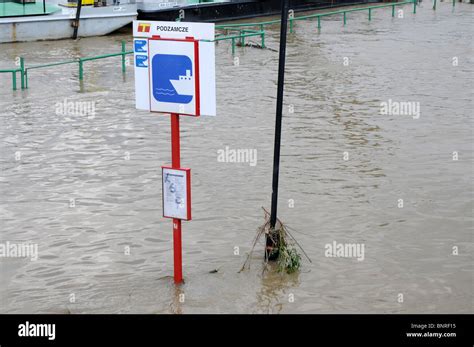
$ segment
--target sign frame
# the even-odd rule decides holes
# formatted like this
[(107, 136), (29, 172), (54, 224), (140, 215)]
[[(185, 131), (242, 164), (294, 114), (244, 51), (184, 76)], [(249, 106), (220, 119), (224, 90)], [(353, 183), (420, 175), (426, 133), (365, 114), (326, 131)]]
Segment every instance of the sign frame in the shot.
[[(193, 37), (187, 37), (183, 39), (177, 38), (164, 38), (158, 35), (152, 37), (147, 39), (148, 72), (149, 92), (149, 112), (154, 113), (164, 114), (177, 113), (180, 115), (196, 117), (200, 117), (200, 97), (201, 99), (200, 90), (200, 76), (199, 72), (200, 68), (199, 55), (199, 40), (197, 40)], [(195, 112), (193, 113), (176, 112), (164, 111), (156, 111), (152, 110), (152, 103), (151, 101), (153, 96), (152, 89), (152, 65), (150, 51), (150, 41), (163, 41), (182, 42), (186, 42), (193, 43), (194, 48), (193, 52), (194, 70), (194, 96), (193, 96), (195, 107)]]
[[(191, 168), (177, 168), (170, 166), (162, 166), (162, 205), (163, 217), (166, 218), (176, 219), (190, 221), (188, 220), (192, 220), (191, 207)], [(183, 216), (171, 215), (167, 215), (165, 201), (165, 170), (174, 171), (179, 171), (185, 173), (185, 182), (184, 180), (185, 186), (186, 195), (185, 208), (186, 214), (183, 219)]]
[[(144, 110), (153, 114), (158, 113), (170, 114), (175, 113), (190, 116), (217, 116), (216, 70), (215, 35), (215, 25), (210, 23), (140, 20), (134, 20), (133, 29), (135, 97), (135, 109)], [(161, 70), (155, 72), (155, 83), (159, 88), (174, 89), (169, 97), (160, 94), (168, 93), (164, 90), (155, 90), (155, 96), (150, 95), (150, 83), (153, 87), (153, 81), (150, 81), (149, 67), (153, 62), (149, 60), (159, 54), (180, 55), (187, 56), (193, 60), (192, 70), (199, 69), (199, 113), (195, 108), (196, 104), (195, 100), (190, 100), (185, 96), (196, 96), (194, 83), (183, 83), (179, 81), (188, 79), (185, 67), (188, 63), (182, 64), (180, 57), (176, 57), (176, 66), (169, 71), (166, 67), (160, 67), (162, 63), (174, 62), (164, 57), (155, 59), (156, 66)], [(186, 40), (191, 38), (198, 41), (198, 54), (193, 54), (192, 47), (184, 46), (180, 47), (170, 43), (161, 45), (152, 44), (154, 38), (173, 40)], [(150, 98), (152, 102), (155, 111), (150, 111)], [(165, 82), (162, 73), (166, 74), (166, 80), (170, 76), (169, 82)], [(190, 79), (196, 79), (193, 72)], [(174, 87), (178, 81), (178, 90)]]

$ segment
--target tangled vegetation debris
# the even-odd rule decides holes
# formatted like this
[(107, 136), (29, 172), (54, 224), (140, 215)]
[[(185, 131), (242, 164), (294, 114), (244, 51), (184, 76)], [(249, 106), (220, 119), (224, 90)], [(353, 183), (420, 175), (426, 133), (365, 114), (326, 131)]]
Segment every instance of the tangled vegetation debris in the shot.
[(287, 226), (278, 219), (274, 229), (270, 227), (270, 214), (262, 207), (265, 214), (265, 223), (257, 229), (257, 233), (253, 241), (253, 244), (245, 262), (239, 272), (251, 267), (250, 266), (250, 260), (256, 245), (263, 235), (265, 238), (265, 243), (264, 272), (267, 267), (268, 261), (276, 261), (278, 272), (291, 274), (299, 270), (302, 264), (302, 259), (297, 249), (298, 247), (310, 263), (311, 260), (301, 246), (291, 234), (289, 231)]

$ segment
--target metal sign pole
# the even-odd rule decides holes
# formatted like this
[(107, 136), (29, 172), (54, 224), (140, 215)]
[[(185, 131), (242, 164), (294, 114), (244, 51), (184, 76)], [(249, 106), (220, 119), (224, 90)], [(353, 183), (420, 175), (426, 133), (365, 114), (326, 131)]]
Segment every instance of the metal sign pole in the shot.
[[(280, 43), (279, 54), (279, 64), (278, 77), (277, 98), (276, 117), (275, 128), (274, 151), (273, 171), (272, 192), (270, 227), (274, 230), (277, 218), (277, 207), (278, 193), (279, 173), (281, 136), (282, 114), (283, 101), (284, 81), (285, 60), (286, 48), (287, 27), (289, 4), (289, 0), (282, 0), (281, 21)], [(267, 237), (267, 247), (269, 240)]]
[[(197, 23), (150, 21), (133, 21), (134, 50), (135, 94), (136, 109), (170, 115), (171, 141), (171, 166), (162, 166), (162, 195), (163, 217), (172, 219), (173, 239), (173, 259), (174, 283), (178, 285), (183, 283), (182, 244), (182, 221), (192, 221), (191, 204), (191, 168), (181, 168), (180, 157), (180, 116), (216, 116), (215, 79), (215, 50), (214, 41), (215, 35), (214, 24), (206, 23)], [(163, 90), (173, 90), (173, 93), (162, 93)], [(205, 86), (204, 92), (200, 93), (201, 86)], [(199, 64), (202, 60), (206, 64)]]
[[(173, 236), (174, 258), (174, 282), (178, 284), (182, 282), (182, 252), (181, 223), (181, 219), (173, 218)], [(171, 134), (172, 164), (172, 168), (180, 169), (180, 135), (179, 118), (179, 114), (173, 113), (171, 115)]]
[(73, 22), (74, 29), (72, 39), (77, 39), (78, 33), (79, 24), (82, 5), (82, 0), (77, 0), (76, 16), (74, 21)]

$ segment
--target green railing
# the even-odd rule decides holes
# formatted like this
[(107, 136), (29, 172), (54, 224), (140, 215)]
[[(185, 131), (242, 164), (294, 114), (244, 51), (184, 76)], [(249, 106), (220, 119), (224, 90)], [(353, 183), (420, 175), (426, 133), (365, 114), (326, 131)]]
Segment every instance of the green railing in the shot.
[[(217, 34), (214, 40), (201, 40), (208, 42), (217, 42), (225, 40), (231, 40), (232, 54), (235, 54), (236, 40), (239, 40), (240, 45), (243, 46), (245, 45), (245, 37), (253, 37), (258, 36), (261, 40), (261, 47), (265, 49), (265, 34), (264, 30), (239, 29), (227, 28), (229, 29), (225, 29), (226, 33), (224, 34)], [(234, 32), (236, 34), (228, 34)]]
[[(434, 0), (433, 3), (433, 10), (436, 10), (437, 4), (437, 0)], [(455, 5), (456, 0), (452, 0), (452, 6), (454, 9)]]
[[(19, 66), (18, 68), (0, 70), (0, 73), (10, 73), (12, 77), (12, 90), (17, 90), (17, 73), (20, 73), (21, 89), (28, 89), (28, 81), (29, 71), (32, 70), (70, 64), (78, 64), (79, 74), (79, 80), (83, 82), (84, 76), (84, 62), (121, 56), (121, 65), (122, 73), (126, 73), (126, 61), (125, 56), (129, 54), (133, 54), (133, 51), (126, 51), (125, 41), (121, 41), (121, 52), (88, 57), (78, 58), (65, 61), (31, 66), (25, 67), (24, 57), (20, 57)], [(279, 23), (280, 19), (268, 21), (251, 23), (224, 24), (215, 26), (216, 30), (224, 31), (224, 33), (218, 33), (214, 40), (202, 40), (209, 42), (216, 42), (230, 40), (232, 47), (232, 54), (234, 54), (237, 43), (244, 47), (246, 37), (260, 37), (261, 43), (261, 47), (265, 49), (265, 26)], [(390, 15), (395, 16), (395, 10), (396, 6), (402, 6), (408, 4), (413, 4), (413, 13), (416, 14), (417, 0), (408, 0), (400, 2), (383, 4), (358, 8), (347, 9), (307, 15), (296, 17), (292, 15), (289, 17), (290, 27), (290, 33), (293, 32), (295, 22), (303, 20), (317, 19), (317, 29), (321, 30), (321, 18), (342, 14), (343, 25), (347, 25), (347, 14), (355, 12), (368, 11), (368, 20), (372, 21), (372, 10), (389, 7), (393, 8)], [(433, 9), (436, 10), (436, 6), (437, 0), (433, 0)], [(452, 0), (452, 6), (455, 7), (455, 0)]]
[[(347, 23), (347, 14), (353, 12), (368, 11), (368, 20), (371, 21), (372, 17), (372, 11), (375, 9), (390, 7), (392, 8), (392, 17), (395, 17), (395, 10), (396, 6), (402, 6), (408, 4), (413, 4), (413, 13), (416, 14), (417, 0), (408, 0), (406, 1), (370, 6), (358, 8), (347, 9), (307, 15), (297, 17), (290, 15), (288, 19), (289, 21), (290, 33), (292, 33), (296, 21), (305, 20), (309, 20), (315, 18), (317, 19), (317, 28), (321, 30), (321, 18), (335, 15), (342, 14), (343, 22), (345, 26)], [(218, 25), (214, 28), (223, 30), (232, 28), (255, 27), (259, 27), (262, 32), (265, 26), (272, 25), (280, 23), (280, 19), (268, 21), (251, 23), (239, 23)]]
[(17, 90), (17, 74), (19, 71), (20, 75), (21, 85), (21, 89), (25, 89), (25, 74), (24, 59), (20, 57), (20, 66), (19, 68), (9, 69), (4, 69), (0, 70), (0, 73), (11, 73), (12, 81), (12, 90)]
[[(11, 73), (12, 75), (12, 90), (17, 90), (17, 72), (20, 72), (22, 77), (23, 76), (24, 76), (20, 69), (2, 69), (1, 71), (0, 69), (0, 73)], [(23, 87), (22, 89), (24, 89)]]
[[(56, 66), (71, 64), (78, 64), (78, 72), (79, 80), (83, 82), (84, 76), (84, 64), (85, 62), (114, 57), (121, 56), (121, 65), (122, 73), (126, 73), (126, 60), (124, 56), (135, 53), (132, 51), (126, 51), (125, 41), (121, 41), (121, 52), (88, 57), (84, 57), (58, 62), (35, 65), (25, 67), (24, 57), (20, 57), (20, 68), (0, 70), (0, 73), (12, 73), (12, 90), (17, 90), (17, 73), (20, 72), (21, 82), (21, 89), (27, 89), (29, 86), (29, 81), (30, 70), (55, 67)], [(265, 44), (264, 39), (265, 33), (262, 29), (261, 31), (248, 29), (228, 29), (227, 32), (236, 32), (232, 35), (218, 34), (214, 40), (205, 40), (209, 42), (216, 42), (226, 40), (232, 40), (232, 53), (235, 53), (236, 40), (239, 40), (241, 45), (245, 45), (245, 38), (257, 36), (261, 38), (261, 44), (263, 48)]]
[(23, 57), (20, 57), (20, 68), (0, 70), (0, 73), (12, 73), (12, 90), (17, 90), (17, 77), (16, 73), (20, 71), (21, 85), (21, 89), (28, 89), (28, 83), (29, 71), (31, 70), (54, 67), (57, 66), (71, 64), (78, 64), (79, 75), (79, 79), (81, 82), (84, 78), (84, 62), (108, 58), (112, 57), (121, 56), (121, 68), (123, 73), (127, 72), (126, 71), (126, 60), (125, 56), (128, 54), (133, 54), (133, 51), (126, 51), (125, 41), (121, 41), (121, 52), (101, 55), (97, 56), (89, 57), (78, 58), (65, 61), (36, 65), (25, 67), (25, 61)]

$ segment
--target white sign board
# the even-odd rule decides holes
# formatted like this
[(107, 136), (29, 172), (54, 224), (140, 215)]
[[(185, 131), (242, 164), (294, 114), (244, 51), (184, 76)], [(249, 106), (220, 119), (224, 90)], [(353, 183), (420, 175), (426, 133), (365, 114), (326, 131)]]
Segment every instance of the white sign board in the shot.
[(201, 115), (216, 116), (215, 61), (215, 49), (214, 43), (201, 40), (214, 40), (214, 23), (195, 23), (144, 21), (133, 21), (134, 39), (134, 56), (135, 78), (136, 108), (153, 112), (172, 113), (197, 116)]
[(163, 203), (163, 217), (182, 219), (187, 220), (191, 220), (191, 198), (190, 175), (190, 169), (175, 169), (167, 167), (162, 167)]

